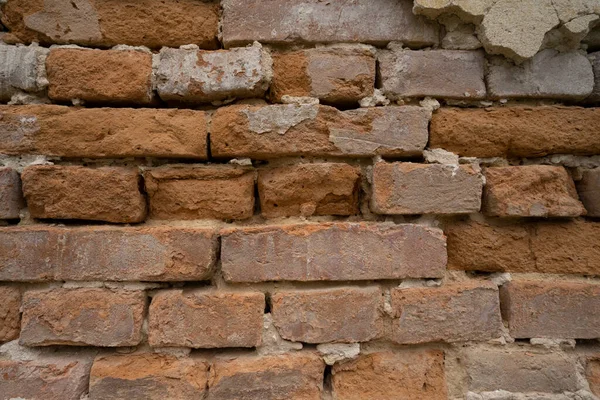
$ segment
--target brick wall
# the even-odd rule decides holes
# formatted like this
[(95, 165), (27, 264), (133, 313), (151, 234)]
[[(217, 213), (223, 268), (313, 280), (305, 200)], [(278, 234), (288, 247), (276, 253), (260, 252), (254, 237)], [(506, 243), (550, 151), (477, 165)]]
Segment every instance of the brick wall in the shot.
[[(315, 1), (303, 0), (43, 0), (0, 0), (0, 300), (0, 399), (88, 400), (139, 399), (350, 400), (354, 399), (595, 400), (600, 392), (600, 107), (600, 29), (593, 29), (600, 6), (591, 0), (570, 17), (564, 1), (516, 3), (508, 12), (529, 3), (529, 17), (505, 22), (524, 32), (549, 32), (531, 55), (519, 47), (536, 39), (525, 34), (512, 48), (496, 30), (498, 8), (475, 9), (457, 0), (442, 7), (423, 0), (392, 0)], [(543, 7), (555, 7), (560, 22), (548, 27)]]

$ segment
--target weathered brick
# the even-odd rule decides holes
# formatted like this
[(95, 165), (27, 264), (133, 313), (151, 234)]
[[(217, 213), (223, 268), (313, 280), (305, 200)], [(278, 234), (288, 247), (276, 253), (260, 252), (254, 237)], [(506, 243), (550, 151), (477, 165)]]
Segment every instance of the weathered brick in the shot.
[(276, 400), (320, 400), (323, 383), (324, 363), (317, 354), (299, 352), (280, 355), (259, 357), (249, 356), (239, 356), (231, 360), (217, 359), (211, 369), (211, 375), (209, 381), (209, 390), (207, 400), (217, 400), (236, 399), (259, 400), (267, 399)]
[(76, 49), (66, 48), (58, 48), (51, 50), (46, 60), (47, 75), (49, 84), (48, 95), (52, 100), (67, 102), (76, 99), (91, 103), (126, 104), (149, 104), (152, 100), (152, 54), (138, 51)]
[(149, 342), (151, 346), (174, 346), (198, 348), (239, 347), (254, 347), (260, 344), (261, 340), (265, 302), (264, 294), (256, 292), (235, 293), (202, 291), (202, 290), (172, 290), (161, 292), (155, 295), (150, 306), (149, 319)]
[(594, 360), (590, 360), (587, 365), (586, 372), (586, 377), (589, 384), (591, 390), (595, 395), (600, 396), (600, 359), (596, 359)]
[(158, 93), (162, 100), (166, 101), (199, 103), (238, 98), (262, 97), (269, 87), (271, 76), (271, 59), (258, 43), (251, 47), (214, 51), (205, 51), (194, 49), (180, 49), (164, 48), (160, 51), (158, 68), (156, 74), (156, 81)]
[(456, 166), (452, 165), (378, 162), (374, 165), (372, 182), (373, 192), (371, 202), (371, 207), (374, 212), (380, 214), (456, 214), (478, 212), (481, 206), (481, 198), (483, 186), (483, 180), (479, 171), (470, 165)]
[(503, 316), (508, 322), (511, 336), (517, 338), (561, 338), (592, 339), (600, 337), (600, 285), (570, 282), (512, 281), (502, 287), (500, 291)]
[(575, 217), (585, 214), (585, 209), (579, 200), (574, 182), (564, 167), (541, 165), (525, 166), (493, 167), (484, 169), (486, 182), (484, 193), (483, 211), (486, 215), (504, 217)]
[(376, 61), (373, 48), (363, 46), (349, 46), (345, 46), (317, 48), (281, 53), (274, 53), (273, 58), (273, 80), (271, 88), (271, 94), (276, 101), (281, 101), (282, 96), (313, 97), (320, 99), (321, 103), (330, 104), (355, 104), (364, 97), (372, 96), (374, 92), (376, 71)]
[(147, 170), (144, 175), (149, 201), (150, 217), (158, 219), (197, 219), (206, 218), (229, 219), (247, 219), (253, 215), (255, 198), (254, 193), (254, 185), (257, 173), (251, 168), (230, 166), (220, 166), (176, 167), (171, 166)]
[(518, 66), (502, 57), (495, 57), (489, 62), (487, 79), (489, 96), (495, 98), (546, 98), (580, 100), (585, 98), (591, 94), (594, 87), (594, 75), (590, 61), (583, 55), (577, 51), (562, 53), (551, 49), (547, 49), (540, 52), (531, 59)]
[(382, 322), (379, 310), (382, 296), (378, 287), (366, 288), (354, 288), (348, 287), (344, 288), (277, 292), (272, 295), (272, 313), (274, 324), (282, 338), (293, 341), (311, 343), (339, 342), (350, 343), (368, 341), (379, 336), (382, 328)]
[(395, 352), (381, 352), (362, 355), (356, 360), (343, 363), (336, 363), (333, 367), (332, 383), (334, 398), (349, 400), (376, 399), (381, 400), (406, 399), (420, 399), (443, 400), (447, 399), (447, 392), (444, 365), (444, 352), (437, 350), (403, 350)]
[(564, 274), (600, 275), (600, 223), (575, 220), (573, 221), (514, 222), (495, 225), (470, 221), (450, 223), (445, 230), (448, 237), (448, 256), (449, 268), (478, 271), (499, 272), (532, 272)]
[(583, 171), (581, 180), (577, 182), (577, 190), (580, 198), (587, 211), (587, 216), (594, 217), (600, 217), (600, 168)]
[(383, 91), (389, 98), (418, 97), (425, 97), (479, 99), (484, 98), (486, 94), (486, 88), (484, 80), (484, 72), (485, 60), (484, 53), (480, 51), (451, 51), (447, 50), (417, 51), (406, 50), (390, 51), (379, 51), (378, 59)]
[(218, 158), (250, 157), (256, 159), (265, 159), (290, 156), (343, 156), (370, 157), (374, 155), (397, 156), (407, 156), (420, 155), (427, 143), (430, 112), (424, 108), (411, 106), (399, 107), (381, 107), (342, 111), (327, 106), (309, 105), (285, 105), (255, 106), (239, 105), (218, 109), (214, 115), (211, 126), (211, 145), (212, 155)]
[(14, 155), (27, 154), (41, 154), (51, 156), (83, 158), (158, 157), (181, 158), (207, 160), (207, 131), (208, 119), (203, 111), (176, 109), (83, 108), (77, 108), (53, 105), (33, 105), (29, 106), (0, 106), (0, 153)]
[(391, 304), (393, 315), (392, 330), (390, 340), (402, 344), (407, 344), (433, 342), (484, 341), (499, 337), (503, 327), (501, 317), (498, 290), (496, 285), (489, 283), (467, 282), (469, 283), (448, 284), (438, 288), (396, 288), (391, 290)]
[(207, 363), (192, 357), (180, 358), (170, 355), (147, 353), (135, 353), (133, 354), (98, 356), (95, 360), (91, 369), (89, 396), (90, 400), (111, 400), (124, 399), (139, 400), (174, 399), (189, 400), (202, 398), (206, 393), (209, 367)]
[(2, 6), (2, 22), (21, 42), (37, 42), (49, 45), (54, 43), (65, 44), (71, 43), (93, 47), (110, 47), (121, 44), (137, 46), (141, 45), (157, 49), (163, 46), (177, 47), (183, 45), (193, 43), (203, 48), (214, 49), (220, 47), (217, 38), (219, 15), (219, 3), (215, 1), (177, 0), (137, 0), (133, 2), (124, 2), (120, 0), (77, 0), (72, 4), (59, 0), (32, 1), (28, 0), (9, 0)]
[(592, 155), (600, 152), (600, 132), (596, 128), (600, 122), (600, 108), (559, 107), (543, 106), (537, 107), (515, 106), (516, 107), (478, 109), (442, 108), (434, 113), (431, 124), (431, 134), (429, 147), (445, 149), (463, 156), (482, 157), (539, 157), (551, 154), (565, 154)]
[(577, 391), (579, 387), (577, 380), (577, 368), (575, 362), (560, 352), (548, 353), (534, 348), (472, 347), (461, 353), (461, 364), (465, 365), (469, 391), (487, 391), (504, 390), (512, 392), (526, 392), (559, 393), (566, 391)]
[(20, 332), (20, 318), (21, 296), (19, 289), (17, 287), (7, 286), (0, 286), (0, 343), (10, 341), (17, 338)]
[(92, 357), (58, 354), (41, 356), (34, 360), (27, 361), (17, 360), (0, 360), (0, 395), (4, 399), (33, 399), (56, 400), (79, 400), (87, 392), (90, 367), (92, 363)]
[(222, 231), (221, 260), (224, 279), (233, 282), (252, 282), (286, 280), (293, 281), (401, 279), (408, 278), (441, 278), (444, 274), (446, 261), (445, 238), (439, 229), (415, 225), (370, 224), (360, 223), (332, 223), (247, 228)]
[(353, 215), (358, 213), (358, 197), (360, 172), (359, 168), (340, 163), (317, 163), (315, 164), (302, 164), (264, 169), (259, 171), (258, 180), (258, 186), (262, 215), (268, 218), (301, 215), (305, 216), (318, 215)]
[(281, 0), (266, 2), (259, 0), (226, 0), (222, 2), (223, 8), (223, 43), (228, 47), (251, 43), (255, 40), (264, 43), (282, 44), (291, 43), (324, 43), (351, 42), (375, 44), (381, 45), (391, 41), (400, 41), (409, 46), (427, 46), (439, 43), (439, 30), (437, 25), (412, 13), (412, 0), (359, 0), (351, 3), (325, 2), (317, 2), (305, 0)]
[(61, 345), (112, 347), (138, 345), (142, 339), (142, 325), (145, 317), (146, 297), (143, 291), (115, 291), (107, 289), (82, 288), (78, 289), (59, 289), (26, 291), (23, 296), (23, 310), (20, 343), (26, 346), (38, 346)]
[(20, 211), (25, 205), (21, 188), (21, 181), (18, 173), (14, 170), (10, 168), (4, 168), (0, 167), (0, 219), (19, 219)]
[(596, 52), (588, 55), (588, 58), (591, 62), (594, 74), (594, 89), (589, 97), (586, 98), (586, 101), (593, 102), (600, 102), (600, 52)]
[(62, 228), (33, 226), (0, 228), (0, 281), (34, 281), (57, 280), (84, 281), (198, 281), (210, 278), (216, 262), (217, 240), (216, 230), (204, 228), (145, 227), (141, 228), (96, 227)]
[(23, 92), (30, 93), (34, 93), (42, 91), (46, 87), (45, 76), (45, 67), (44, 65), (48, 50), (37, 46), (23, 47), (25, 46), (11, 46), (0, 43), (0, 76), (0, 101), (9, 101), (13, 95)]
[(116, 167), (87, 168), (78, 166), (57, 166), (44, 165), (27, 167), (21, 175), (23, 182), (23, 190), (32, 218), (96, 220), (119, 223), (142, 222), (146, 215), (146, 201), (139, 188), (140, 177), (137, 169)]

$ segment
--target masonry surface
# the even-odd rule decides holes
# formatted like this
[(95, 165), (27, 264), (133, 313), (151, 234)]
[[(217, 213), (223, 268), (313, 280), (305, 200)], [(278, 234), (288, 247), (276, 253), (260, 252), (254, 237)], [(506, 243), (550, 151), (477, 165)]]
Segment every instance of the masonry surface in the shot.
[(600, 400), (600, 0), (358, 0), (344, 1), (288, 0), (0, 0), (0, 399), (69, 400), (166, 399), (255, 400)]

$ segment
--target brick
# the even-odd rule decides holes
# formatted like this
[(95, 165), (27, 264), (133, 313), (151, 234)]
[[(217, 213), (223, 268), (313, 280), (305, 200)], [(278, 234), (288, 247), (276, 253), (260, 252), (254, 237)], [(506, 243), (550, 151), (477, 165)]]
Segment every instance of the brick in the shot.
[(23, 191), (32, 217), (44, 219), (70, 219), (93, 220), (120, 223), (130, 223), (143, 221), (146, 215), (146, 201), (139, 188), (140, 177), (136, 168), (104, 167), (94, 169), (77, 166), (61, 166), (44, 165), (26, 167), (21, 176), (23, 181)]
[(47, 75), (49, 84), (48, 95), (52, 100), (66, 102), (76, 99), (95, 104), (150, 104), (152, 100), (152, 55), (148, 53), (139, 51), (105, 50), (59, 48), (51, 50), (46, 60)]
[(591, 170), (586, 170), (582, 172), (582, 179), (577, 182), (577, 188), (578, 194), (587, 212), (586, 215), (590, 217), (600, 217), (600, 169), (595, 169)]
[(125, 2), (118, 0), (77, 0), (74, 6), (61, 0), (46, 0), (42, 2), (32, 2), (28, 0), (9, 0), (2, 6), (2, 22), (19, 40), (27, 43), (38, 42), (46, 45), (55, 44), (76, 44), (92, 47), (110, 47), (121, 44), (136, 46), (145, 46), (156, 49), (166, 46), (173, 47), (193, 43), (203, 48), (214, 49), (220, 47), (217, 39), (219, 15), (219, 4), (215, 1), (200, 2), (195, 0), (137, 0), (133, 2)]
[(253, 214), (255, 200), (254, 195), (254, 184), (256, 177), (256, 173), (252, 168), (229, 166), (208, 166), (188, 167), (166, 167), (147, 170), (144, 174), (149, 201), (150, 217), (158, 219), (193, 219), (210, 218), (239, 220), (250, 218)]
[(354, 105), (362, 98), (372, 96), (374, 92), (376, 71), (376, 61), (373, 48), (365, 46), (346, 46), (316, 48), (282, 53), (274, 53), (273, 58), (273, 80), (271, 88), (272, 97), (276, 100), (281, 101), (282, 96), (311, 97), (318, 98), (323, 104)]
[(258, 357), (248, 356), (239, 356), (231, 360), (217, 359), (212, 366), (207, 400), (241, 399), (254, 400), (270, 399), (275, 400), (320, 400), (322, 391), (324, 370), (325, 366), (319, 356), (313, 353), (296, 352), (279, 355)]
[(163, 48), (159, 54), (159, 63), (156, 75), (156, 82), (158, 93), (162, 100), (166, 101), (199, 103), (238, 98), (263, 97), (270, 84), (271, 74), (271, 59), (258, 43), (254, 46), (229, 50), (207, 51), (192, 49), (181, 49)]
[(273, 322), (282, 338), (296, 342), (313, 343), (339, 342), (348, 343), (369, 341), (379, 336), (382, 326), (379, 310), (382, 297), (379, 288), (375, 287), (367, 288), (347, 288), (276, 292), (271, 296)]
[(239, 347), (254, 347), (260, 344), (261, 340), (265, 302), (264, 294), (256, 292), (231, 293), (221, 292), (217, 293), (199, 290), (171, 290), (161, 292), (155, 295), (150, 306), (149, 323), (149, 342), (151, 346), (173, 346), (199, 348)]
[(28, 291), (24, 293), (22, 323), (20, 344), (27, 346), (40, 346), (59, 345), (113, 347), (138, 345), (142, 339), (142, 325), (145, 317), (146, 297), (143, 291), (114, 291), (109, 289), (82, 288), (78, 289), (57, 289)]
[(534, 107), (514, 106), (515, 107), (476, 109), (442, 108), (434, 113), (431, 124), (429, 148), (445, 148), (462, 156), (479, 157), (540, 157), (551, 154), (563, 154), (592, 155), (600, 152), (600, 132), (595, 128), (600, 122), (600, 108), (559, 107), (547, 106)]
[(547, 353), (531, 348), (516, 348), (486, 347), (482, 348), (474, 347), (465, 350), (461, 357), (461, 364), (465, 365), (469, 390), (476, 391), (489, 391), (504, 390), (512, 392), (527, 392), (560, 393), (564, 391), (576, 391), (580, 388), (577, 379), (577, 368), (574, 361), (569, 359), (563, 352)]
[(397, 51), (380, 51), (378, 55), (379, 69), (384, 93), (391, 98), (418, 97), (428, 96), (441, 98), (480, 99), (485, 97), (486, 91), (484, 76), (485, 57), (483, 51), (464, 51), (444, 50), (422, 51), (401, 50)]
[(392, 331), (390, 339), (396, 343), (407, 344), (434, 342), (486, 341), (491, 339), (500, 337), (503, 327), (501, 317), (498, 290), (496, 285), (490, 283), (466, 282), (468, 283), (449, 284), (434, 288), (396, 288), (391, 290), (391, 305), (393, 314)]
[(478, 212), (481, 206), (481, 198), (483, 183), (481, 175), (477, 169), (470, 165), (455, 166), (451, 165), (404, 163), (403, 162), (393, 163), (378, 162), (373, 166), (371, 210), (379, 214), (457, 214)]
[(588, 362), (586, 370), (586, 377), (591, 389), (592, 393), (598, 396), (600, 395), (600, 360), (592, 360)]
[(207, 160), (207, 133), (208, 119), (204, 111), (176, 109), (83, 108), (77, 108), (52, 105), (32, 105), (30, 106), (0, 106), (0, 152), (11, 155), (30, 154), (77, 158), (110, 158), (133, 157), (181, 158), (203, 160)]
[(309, 105), (284, 105), (258, 106), (237, 105), (218, 109), (215, 113), (211, 124), (211, 149), (213, 157), (222, 158), (249, 157), (255, 159), (266, 159), (290, 156), (341, 156), (370, 157), (375, 155), (402, 156), (421, 155), (427, 142), (430, 113), (425, 108), (411, 106), (399, 107), (381, 107), (342, 111), (327, 106)]
[(305, 216), (318, 215), (356, 215), (359, 210), (358, 198), (360, 174), (360, 169), (347, 164), (337, 163), (318, 163), (314, 164), (302, 164), (264, 169), (259, 171), (258, 180), (258, 186), (262, 215), (269, 218), (301, 215)]
[(0, 343), (7, 342), (17, 338), (20, 332), (20, 319), (21, 295), (19, 290), (17, 287), (7, 286), (0, 286)]
[(486, 182), (484, 193), (483, 212), (489, 216), (508, 217), (575, 217), (585, 214), (585, 209), (579, 200), (574, 182), (564, 167), (558, 166), (532, 165), (527, 166), (493, 167), (484, 169)]
[(458, 222), (447, 225), (446, 232), (448, 239), (448, 256), (449, 268), (477, 271), (500, 272), (537, 272), (544, 273), (596, 275), (600, 274), (600, 224), (591, 221), (576, 220), (572, 221), (514, 222), (496, 225), (476, 222)]
[(375, 3), (370, 0), (360, 0), (345, 4), (334, 2), (328, 3), (303, 0), (277, 0), (269, 3), (259, 0), (226, 0), (222, 2), (223, 8), (223, 40), (225, 47), (229, 47), (251, 43), (256, 40), (262, 43), (282, 44), (293, 43), (331, 43), (342, 42), (365, 43), (381, 45), (391, 41), (399, 41), (409, 46), (428, 46), (439, 43), (439, 29), (437, 25), (412, 13), (412, 0), (379, 0)]
[(600, 102), (600, 51), (594, 53), (588, 54), (588, 58), (591, 62), (594, 74), (594, 88), (590, 96), (586, 98), (586, 101), (593, 102)]
[(3, 399), (33, 399), (56, 400), (78, 400), (87, 393), (89, 373), (92, 362), (91, 358), (72, 355), (58, 354), (60, 355), (51, 355), (39, 356), (34, 360), (27, 361), (23, 360), (0, 360), (0, 392)]
[(49, 50), (38, 46), (23, 47), (25, 46), (11, 46), (0, 43), (0, 59), (3, 61), (0, 64), (0, 101), (5, 102), (10, 100), (13, 95), (24, 92), (29, 93), (34, 93), (42, 91), (45, 87), (47, 82), (44, 81), (45, 73), (44, 63)]
[(189, 400), (201, 398), (206, 394), (207, 379), (209, 367), (207, 363), (195, 358), (178, 358), (171, 355), (148, 353), (136, 353), (132, 354), (97, 356), (91, 369), (89, 396), (90, 400), (114, 400), (127, 398), (133, 400), (151, 400), (168, 398), (173, 399)]
[(287, 280), (291, 281), (368, 280), (416, 278), (440, 278), (444, 275), (446, 264), (445, 238), (440, 230), (416, 225), (368, 224), (362, 223), (328, 223), (324, 224), (305, 224), (222, 230), (221, 259), (223, 277), (230, 282), (253, 282)]
[(562, 53), (552, 49), (547, 49), (538, 53), (531, 59), (518, 66), (501, 57), (495, 57), (489, 62), (487, 79), (489, 96), (493, 98), (544, 98), (572, 100), (582, 100), (591, 94), (594, 87), (594, 75), (591, 64), (588, 59), (577, 51)]
[(599, 337), (600, 323), (600, 285), (583, 283), (563, 282), (512, 281), (502, 287), (500, 294), (504, 319), (508, 321), (511, 336), (515, 338), (555, 338), (594, 339)]
[(373, 399), (384, 400), (401, 399), (421, 399), (442, 400), (447, 399), (447, 392), (444, 365), (444, 353), (439, 350), (403, 350), (395, 352), (379, 352), (361, 355), (357, 360), (341, 363), (336, 363), (333, 367), (332, 385), (335, 398), (350, 400)]
[(25, 204), (21, 188), (21, 181), (18, 172), (10, 168), (4, 168), (0, 167), (0, 219), (18, 219), (20, 215), (20, 210), (25, 207)]
[(208, 228), (147, 227), (135, 228), (100, 227), (62, 228), (44, 226), (0, 228), (0, 281), (45, 281), (49, 280), (90, 281), (200, 281), (210, 278), (215, 267), (218, 247), (216, 231)]

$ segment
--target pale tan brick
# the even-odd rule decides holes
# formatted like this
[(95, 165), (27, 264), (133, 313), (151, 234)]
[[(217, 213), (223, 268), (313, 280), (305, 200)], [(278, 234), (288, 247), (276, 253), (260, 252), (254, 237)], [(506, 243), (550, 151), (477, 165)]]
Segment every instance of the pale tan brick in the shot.
[(260, 344), (261, 340), (265, 302), (264, 293), (252, 292), (231, 293), (225, 292), (214, 292), (198, 290), (171, 290), (161, 292), (155, 295), (150, 306), (149, 321), (149, 342), (151, 346), (173, 346), (199, 348), (241, 347), (254, 347)]
[(133, 291), (87, 288), (59, 289), (26, 291), (23, 297), (23, 311), (20, 344), (27, 346), (38, 346), (61, 345), (111, 347), (138, 345), (142, 339), (142, 326), (145, 315), (146, 297), (143, 291)]
[(283, 280), (296, 281), (363, 280), (418, 278), (439, 278), (443, 276), (446, 264), (445, 238), (440, 230), (416, 225), (369, 224), (364, 223), (331, 223), (327, 224), (305, 224), (222, 230), (221, 260), (224, 278), (231, 282), (254, 282)]
[(478, 212), (481, 206), (481, 199), (483, 184), (483, 180), (480, 173), (471, 165), (455, 166), (451, 165), (377, 162), (373, 168), (371, 209), (377, 214), (457, 214)]
[(64, 166), (43, 165), (26, 167), (22, 174), (23, 190), (31, 216), (35, 218), (48, 219), (69, 219), (92, 220), (120, 223), (130, 223), (143, 221), (146, 215), (146, 201), (140, 190), (140, 176), (137, 168), (113, 167), (89, 168), (78, 166)]
[(382, 322), (379, 311), (382, 299), (379, 288), (348, 288), (343, 288), (295, 291), (281, 291), (272, 295), (272, 313), (274, 324), (282, 338), (294, 341), (310, 343), (341, 342), (350, 343), (368, 341), (379, 336), (382, 328)]

